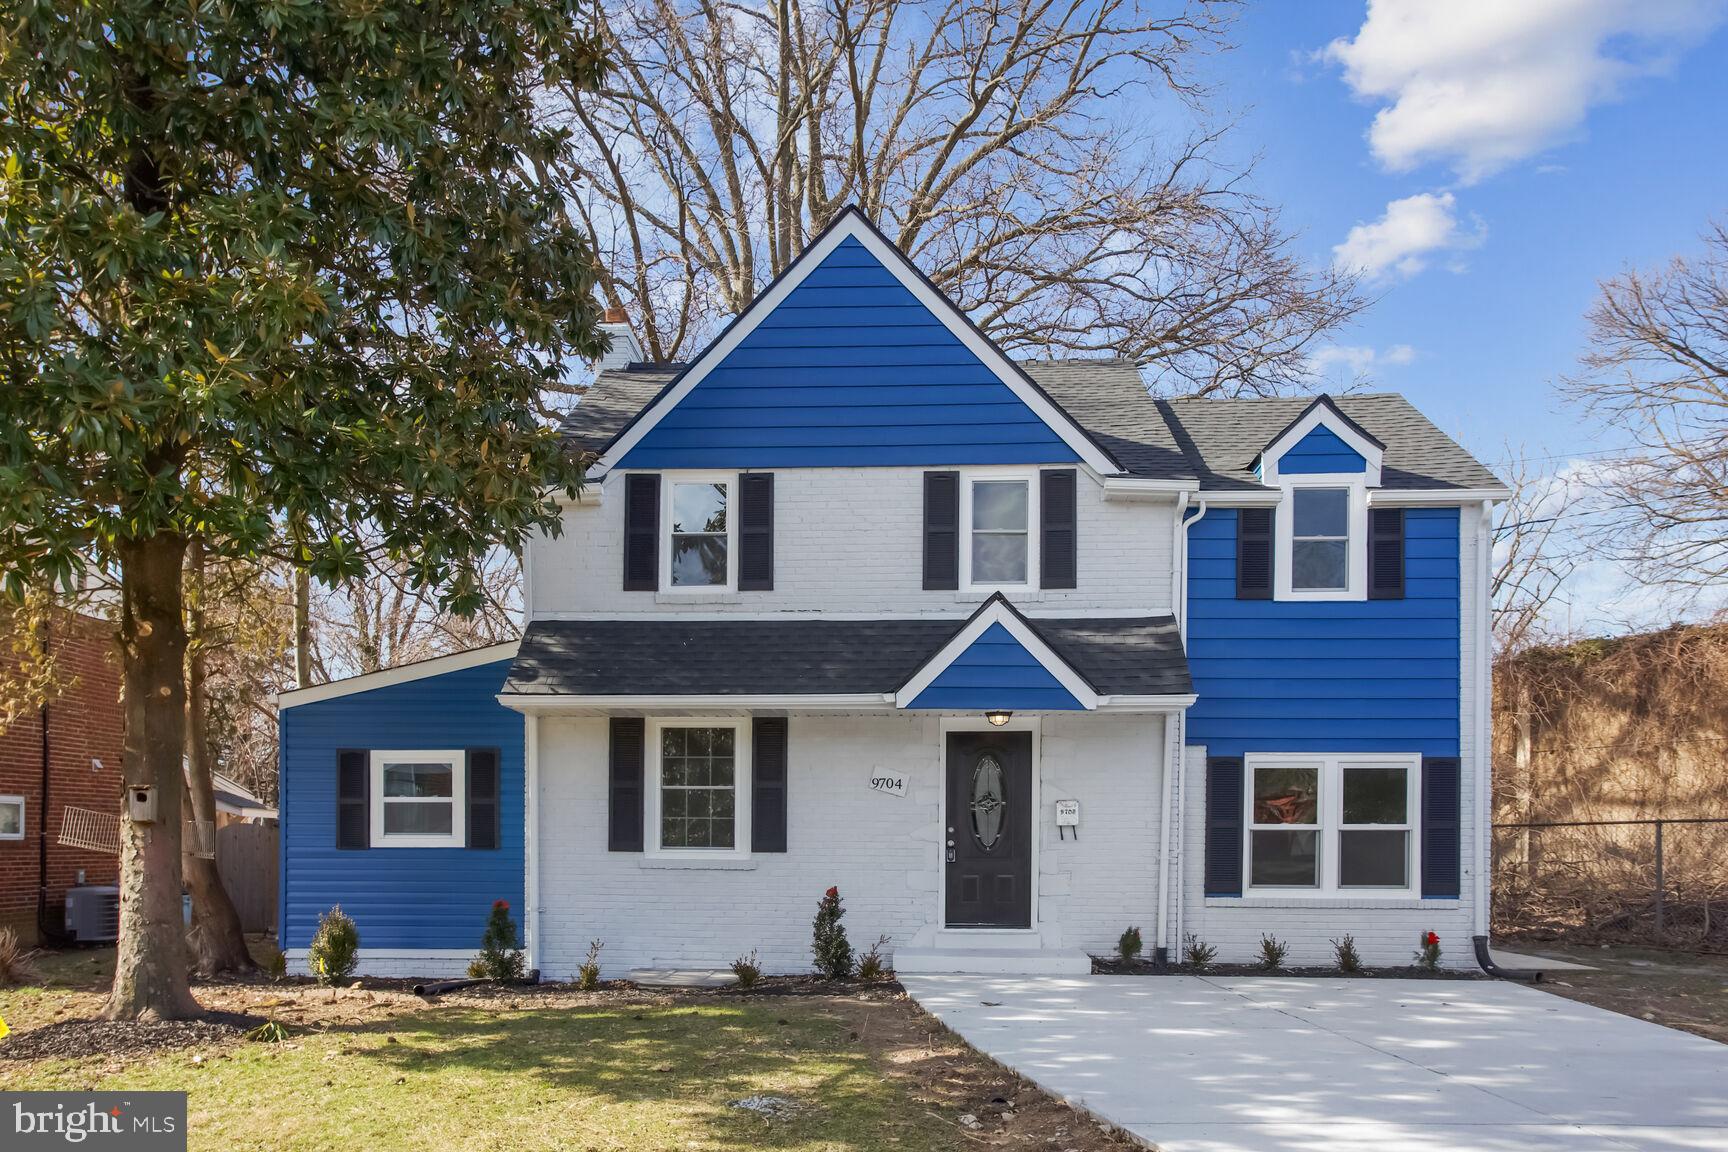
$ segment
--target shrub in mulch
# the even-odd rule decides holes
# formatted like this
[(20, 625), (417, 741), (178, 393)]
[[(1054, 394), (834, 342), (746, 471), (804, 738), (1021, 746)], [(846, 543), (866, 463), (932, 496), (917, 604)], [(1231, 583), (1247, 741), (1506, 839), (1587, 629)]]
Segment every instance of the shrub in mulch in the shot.
[(95, 1055), (130, 1056), (237, 1041), (249, 1031), (268, 1022), (264, 1018), (236, 1013), (211, 1013), (199, 1019), (171, 1021), (118, 1021), (90, 1019), (60, 1021), (35, 1029), (13, 1033), (0, 1042), (0, 1059), (25, 1060), (86, 1057)]

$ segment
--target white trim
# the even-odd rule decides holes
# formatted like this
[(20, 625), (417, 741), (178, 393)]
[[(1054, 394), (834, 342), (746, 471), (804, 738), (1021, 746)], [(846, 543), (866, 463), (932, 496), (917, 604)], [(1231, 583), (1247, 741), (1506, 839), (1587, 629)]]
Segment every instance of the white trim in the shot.
[[(462, 848), (466, 846), (467, 759), (464, 750), (407, 750), (372, 750), (369, 754), (369, 833), (369, 847), (375, 849)], [(386, 803), (442, 803), (446, 798), (425, 801), (401, 797), (386, 798), (382, 784), (384, 768), (388, 762), (448, 763), (452, 771), (452, 795), (447, 799), (451, 806), (452, 830), (449, 834), (385, 834), (384, 829), (384, 808)]]
[[(1242, 863), (1243, 896), (1297, 901), (1314, 900), (1410, 900), (1420, 897), (1420, 778), (1423, 757), (1416, 753), (1260, 753), (1244, 755), (1244, 795)], [(1342, 822), (1342, 779), (1345, 768), (1365, 766), (1402, 767), (1406, 773), (1405, 821), (1397, 825), (1350, 825), (1348, 831), (1378, 830), (1406, 832), (1405, 886), (1398, 887), (1343, 887), (1336, 880), (1340, 833), (1346, 829)], [(1320, 840), (1317, 852), (1317, 883), (1313, 888), (1278, 886), (1255, 887), (1252, 883), (1252, 848), (1254, 831), (1314, 831)], [(1316, 767), (1319, 793), (1315, 825), (1257, 824), (1253, 819), (1255, 770), (1279, 767)]]
[[(657, 543), (659, 575), (658, 592), (661, 596), (679, 597), (712, 595), (736, 592), (737, 588), (738, 546), (737, 503), (739, 473), (732, 471), (691, 471), (670, 470), (661, 472), (661, 499), (659, 539)], [(672, 519), (676, 489), (679, 485), (697, 486), (724, 484), (726, 489), (726, 579), (723, 584), (677, 586), (672, 583), (671, 559)], [(709, 532), (695, 535), (715, 535)]]
[[(1367, 597), (1367, 545), (1368, 523), (1366, 492), (1360, 473), (1316, 473), (1284, 478), (1280, 486), (1281, 497), (1280, 514), (1275, 517), (1274, 598), (1279, 601), (1365, 601)], [(1293, 586), (1294, 501), (1296, 491), (1305, 489), (1343, 489), (1348, 498), (1346, 585), (1341, 589), (1298, 589)]]
[(1369, 504), (1376, 507), (1432, 507), (1461, 506), (1485, 502), (1499, 502), (1510, 498), (1510, 490), (1503, 488), (1480, 489), (1376, 489), (1369, 492)]
[[(1028, 595), (1037, 594), (1040, 589), (1040, 563), (1039, 532), (1042, 525), (1040, 498), (1042, 469), (996, 466), (961, 469), (959, 564), (961, 593), (987, 594), (999, 591)], [(974, 582), (972, 575), (974, 486), (980, 482), (1024, 483), (1027, 489), (1026, 522), (1026, 579), (1020, 582)]]
[(1199, 481), (1195, 479), (1162, 479), (1117, 475), (1104, 477), (1100, 480), (1105, 500), (1161, 498), (1181, 496), (1199, 491)]
[(1226, 490), (1204, 490), (1198, 494), (1202, 499), (1212, 506), (1223, 508), (1252, 507), (1276, 507), (1282, 499), (1282, 491), (1275, 488), (1260, 488), (1258, 489)]
[(888, 693), (810, 695), (780, 694), (727, 695), (723, 694), (588, 695), (501, 693), (494, 698), (504, 707), (528, 714), (565, 713), (590, 711), (620, 713), (658, 708), (680, 709), (683, 714), (695, 709), (707, 715), (739, 716), (755, 709), (791, 709), (821, 711), (886, 711), (894, 708), (894, 696)]
[(284, 691), (275, 695), (275, 702), (279, 710), (317, 702), (454, 672), (516, 657), (520, 641), (509, 641), (485, 647), (409, 663), (371, 673), (363, 674), (309, 687)]
[(540, 938), (539, 854), (538, 751), (538, 717), (532, 713), (524, 717), (524, 823), (525, 907), (523, 919), (524, 942), (527, 967), (531, 970), (539, 968)]
[(1098, 694), (1030, 629), (1005, 602), (997, 601), (982, 610), (932, 657), (894, 694), (895, 707), (905, 708), (962, 653), (993, 624), (999, 623), (1087, 710), (1094, 710), (1099, 704)]
[[(949, 621), (957, 625), (970, 617), (967, 610), (936, 609), (925, 611), (897, 611), (867, 612), (793, 608), (773, 610), (707, 611), (698, 609), (671, 614), (661, 611), (627, 611), (605, 612), (566, 611), (535, 614), (534, 621), (593, 622), (666, 621), (703, 622), (752, 620), (840, 620), (844, 621), (915, 620)], [(1136, 611), (1119, 608), (1091, 608), (1056, 605), (1016, 604), (1021, 614), (1030, 618), (1122, 620), (1141, 620), (1172, 616), (1169, 612)], [(971, 596), (975, 604), (988, 599), (988, 593)]]
[(881, 238), (854, 210), (844, 214), (800, 256), (775, 284), (753, 301), (729, 330), (703, 350), (677, 381), (625, 429), (588, 471), (591, 479), (614, 468), (659, 421), (675, 407), (782, 303), (835, 248), (848, 238), (857, 240), (960, 341), (1098, 475), (1118, 475), (1122, 470), (1086, 436), (1076, 422), (1032, 385), (1015, 365), (964, 319), (953, 304), (933, 289), (904, 256)]
[[(1040, 859), (1043, 828), (1041, 771), (1042, 721), (1040, 716), (1015, 715), (1004, 726), (991, 725), (982, 715), (940, 717), (938, 724), (938, 868), (935, 924), (939, 932), (987, 933), (992, 936), (1026, 937), (1041, 933), (1039, 914)], [(1031, 736), (1031, 798), (1029, 909), (1028, 927), (1024, 929), (948, 927), (946, 916), (946, 859), (948, 774), (947, 739), (952, 732), (1029, 732)]]
[(27, 804), (26, 797), (22, 795), (0, 795), (0, 806), (17, 805), (19, 817), (18, 822), (18, 830), (17, 834), (0, 833), (0, 841), (24, 841), (27, 837)]
[(1306, 413), (1260, 452), (1261, 482), (1269, 486), (1277, 486), (1281, 481), (1295, 478), (1298, 474), (1281, 475), (1279, 465), (1282, 455), (1317, 427), (1324, 426), (1365, 460), (1365, 482), (1368, 487), (1378, 487), (1381, 482), (1383, 450), (1354, 429), (1325, 403), (1317, 402)]
[[(750, 858), (752, 799), (751, 789), (753, 760), (752, 733), (749, 720), (733, 715), (652, 717), (646, 724), (644, 767), (644, 857), (648, 859), (689, 861), (695, 867), (702, 861), (736, 861)], [(660, 845), (662, 792), (661, 733), (667, 727), (731, 728), (734, 732), (734, 845), (732, 849), (665, 848)]]

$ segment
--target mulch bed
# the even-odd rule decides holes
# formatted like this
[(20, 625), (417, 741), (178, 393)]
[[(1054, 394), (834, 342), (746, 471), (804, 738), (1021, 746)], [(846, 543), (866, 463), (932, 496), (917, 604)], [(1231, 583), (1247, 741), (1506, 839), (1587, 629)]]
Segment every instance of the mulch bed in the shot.
[(12, 1035), (0, 1042), (0, 1059), (29, 1060), (64, 1058), (71, 1059), (96, 1055), (133, 1056), (234, 1041), (266, 1021), (261, 1017), (232, 1013), (212, 1013), (200, 1019), (177, 1021), (115, 1021), (99, 1019), (64, 1020)]
[(1160, 969), (1148, 961), (1124, 962), (1118, 959), (1093, 957), (1092, 974), (1163, 976), (1167, 975), (1240, 976), (1269, 976), (1310, 978), (1470, 980), (1488, 979), (1487, 974), (1472, 970), (1442, 969), (1431, 971), (1414, 966), (1366, 967), (1353, 972), (1342, 972), (1334, 966), (1283, 967), (1271, 972), (1257, 964), (1212, 964), (1200, 972), (1187, 965), (1168, 965)]

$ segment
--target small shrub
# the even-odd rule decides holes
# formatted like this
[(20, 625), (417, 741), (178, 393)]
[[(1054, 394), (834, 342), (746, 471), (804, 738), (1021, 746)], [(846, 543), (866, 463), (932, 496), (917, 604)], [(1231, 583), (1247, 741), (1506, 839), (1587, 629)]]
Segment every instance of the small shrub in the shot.
[(1440, 939), (1437, 934), (1431, 931), (1425, 931), (1419, 939), (1419, 948), (1414, 956), (1417, 966), (1426, 971), (1432, 972), (1438, 970), (1442, 953)]
[(583, 991), (593, 991), (599, 988), (601, 971), (598, 956), (603, 947), (603, 942), (596, 939), (591, 941), (585, 962), (578, 968), (578, 988)]
[(1137, 926), (1130, 926), (1121, 933), (1118, 942), (1118, 952), (1121, 960), (1125, 963), (1131, 963), (1139, 956), (1143, 947), (1143, 941), (1141, 931)]
[(1216, 958), (1217, 948), (1201, 940), (1195, 934), (1189, 933), (1184, 936), (1184, 960), (1188, 967), (1197, 972), (1203, 972), (1210, 968)]
[(1263, 934), (1260, 946), (1260, 966), (1267, 971), (1275, 971), (1282, 968), (1288, 949), (1286, 945), (1270, 934)]
[(1335, 950), (1336, 965), (1341, 972), (1351, 973), (1359, 971), (1361, 967), (1361, 959), (1351, 934), (1347, 934), (1342, 937), (1330, 940)]
[(510, 908), (507, 900), (499, 899), (493, 903), (482, 939), (480, 954), (468, 965), (469, 978), (514, 982), (522, 979), (526, 969), (525, 957), (518, 945), (519, 938), (517, 926), (510, 914)]
[(350, 977), (357, 967), (360, 935), (354, 922), (338, 905), (323, 915), (308, 950), (308, 962), (311, 973), (322, 983), (333, 985)]
[(868, 981), (880, 980), (888, 974), (881, 950), (892, 940), (890, 936), (884, 934), (859, 958), (858, 975), (861, 980)]
[(845, 913), (837, 887), (830, 887), (822, 898), (813, 925), (812, 951), (818, 973), (829, 979), (842, 979), (852, 976), (854, 964), (853, 951), (844, 928), (840, 922)]
[(281, 981), (285, 979), (287, 974), (287, 960), (286, 955), (282, 950), (271, 945), (266, 945), (267, 949), (262, 967), (266, 975), (273, 981)]
[(283, 1043), (289, 1038), (289, 1034), (285, 1026), (275, 1021), (266, 1021), (245, 1033), (245, 1038), (250, 1041), (262, 1043), (277, 1044)]
[(35, 954), (33, 950), (26, 950), (12, 928), (0, 928), (0, 986), (9, 986), (33, 983), (38, 979), (38, 973), (33, 961)]
[(738, 957), (731, 963), (731, 969), (737, 979), (737, 987), (744, 990), (753, 989), (760, 981), (763, 974), (759, 964), (758, 953), (753, 949), (748, 955)]

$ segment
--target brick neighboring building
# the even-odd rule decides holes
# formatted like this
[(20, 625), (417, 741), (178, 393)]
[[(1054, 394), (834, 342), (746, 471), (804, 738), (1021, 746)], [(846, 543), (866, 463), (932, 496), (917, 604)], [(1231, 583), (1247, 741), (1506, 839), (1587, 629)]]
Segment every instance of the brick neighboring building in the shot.
[[(123, 714), (120, 699), (120, 671), (111, 622), (88, 616), (57, 612), (48, 626), (48, 642), (67, 676), (75, 678), (70, 689), (0, 733), (0, 926), (12, 926), (23, 941), (37, 942), (39, 901), (45, 903), (45, 920), (51, 932), (60, 930), (66, 889), (76, 883), (80, 870), (88, 884), (117, 883), (118, 857), (59, 845), (58, 840), (66, 805), (118, 813), (122, 789)], [(18, 797), (24, 804), (21, 839), (6, 835)], [(13, 662), (8, 635), (0, 630), (0, 664)], [(47, 804), (43, 803), (44, 759), (47, 763)]]

